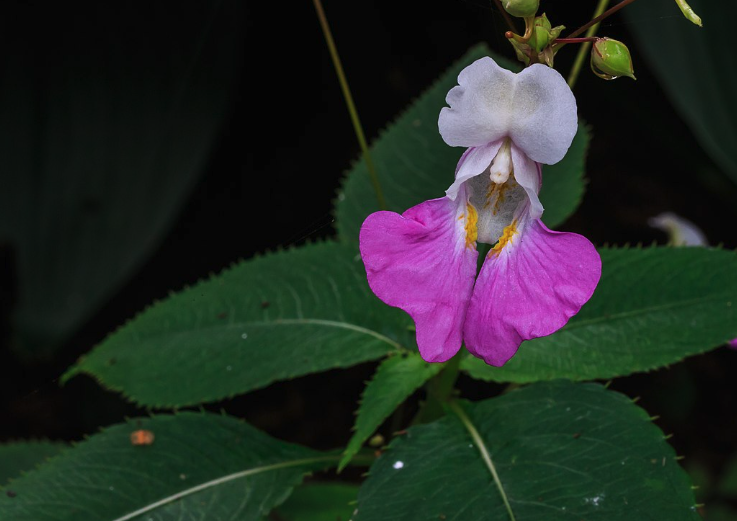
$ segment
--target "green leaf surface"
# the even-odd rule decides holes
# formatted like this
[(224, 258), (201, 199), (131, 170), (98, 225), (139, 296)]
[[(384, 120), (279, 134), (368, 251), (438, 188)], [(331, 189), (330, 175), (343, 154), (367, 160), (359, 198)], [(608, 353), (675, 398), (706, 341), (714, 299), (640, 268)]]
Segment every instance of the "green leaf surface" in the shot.
[(737, 90), (737, 69), (724, 65), (721, 49), (733, 47), (733, 22), (737, 17), (737, 2), (719, 2), (704, 0), (689, 0), (690, 4), (703, 21), (704, 28), (697, 27), (685, 19), (671, 0), (651, 0), (646, 2), (637, 2), (622, 11), (651, 69), (659, 79), (662, 88), (687, 122), (701, 145), (721, 168), (737, 182), (737, 156), (734, 152), (734, 145), (737, 141), (737, 100), (734, 94)]
[(584, 174), (585, 170), (585, 161), (587, 154), (590, 140), (588, 127), (584, 123), (579, 123), (578, 131), (565, 157), (559, 162), (553, 165), (543, 165), (542, 169), (543, 177), (543, 183), (540, 193), (540, 199), (545, 209), (542, 219), (548, 227), (552, 229), (556, 228), (575, 212), (580, 204), (584, 194), (585, 186)]
[(600, 249), (603, 265), (602, 278), (593, 297), (565, 327), (553, 335), (524, 342), (515, 356), (502, 368), (492, 367), (469, 355), (461, 365), (472, 377), (492, 381), (516, 382), (520, 383), (561, 378), (581, 380), (610, 378), (658, 368), (677, 362), (688, 356), (714, 349), (737, 336), (737, 256), (735, 252), (703, 248), (660, 248), (638, 249)]
[(414, 335), (407, 327), (412, 322), (403, 312), (385, 305), (370, 292), (363, 265), (354, 247), (332, 243), (321, 243), (252, 259), (155, 304), (105, 340), (66, 374), (66, 379), (81, 371), (91, 374), (107, 387), (120, 391), (137, 403), (160, 407), (174, 407), (218, 400), (265, 386), (273, 382), (334, 368), (346, 367), (382, 357), (404, 345), (414, 345)]
[[(171, 10), (162, 4), (150, 6), (144, 17), (137, 10), (118, 9), (101, 24), (84, 23), (74, 30), (59, 24), (57, 35), (47, 35), (54, 43), (54, 59), (48, 59), (48, 48), (28, 45), (21, 38), (7, 46), (0, 84), (0, 242), (13, 248), (18, 280), (17, 307), (13, 314), (18, 351), (31, 356), (48, 356), (82, 324), (132, 276), (161, 241), (182, 208), (204, 166), (224, 118), (238, 74), (243, 29), (239, 25), (241, 7), (234, 2), (205, 3), (178, 11), (177, 23), (171, 24)], [(28, 19), (14, 22), (24, 26), (36, 23), (30, 10)], [(161, 36), (162, 25), (167, 27), (166, 37)]]
[[(452, 66), (372, 143), (371, 154), (387, 203), (387, 209), (400, 213), (426, 200), (442, 197), (454, 178), (455, 167), (464, 149), (446, 145), (438, 133), (437, 122), (440, 111), (445, 105), (445, 95), (456, 84), (458, 75), (463, 68), (481, 57), (491, 55), (499, 65), (517, 71), (520, 65), (495, 55), (484, 45), (478, 45)], [(555, 165), (543, 167), (544, 179), (541, 199), (546, 209), (543, 219), (550, 228), (558, 227), (577, 207), (584, 192), (583, 172), (585, 155), (588, 143), (588, 134), (584, 125), (579, 125), (578, 133), (565, 159)], [(336, 224), (340, 240), (357, 243), (360, 227), (366, 216), (379, 209), (364, 161), (357, 161), (349, 171), (339, 192), (336, 205)]]
[[(43, 466), (10, 484), (6, 494), (0, 495), (0, 519), (18, 521), (100, 521), (205, 519), (212, 521), (243, 519), (260, 519), (284, 500), (307, 472), (325, 467), (337, 458), (302, 447), (273, 439), (245, 423), (229, 417), (211, 414), (184, 413), (176, 415), (141, 419), (109, 428), (56, 457)], [(137, 429), (149, 430), (156, 436), (152, 445), (133, 446), (129, 435)]]
[(450, 415), (434, 423), (410, 428), (405, 435), (397, 438), (371, 468), (369, 477), (359, 491), (358, 512), (353, 521), (436, 521), (440, 520), (511, 521), (501, 496), (481, 455), (482, 447), (489, 453), (517, 521), (585, 521), (640, 520), (699, 521), (686, 473), (679, 466), (661, 431), (649, 421), (648, 414), (623, 395), (606, 390), (600, 385), (556, 382), (536, 384), (499, 397), (467, 406), (467, 415), (480, 436), (481, 444), (477, 445), (458, 417)]
[(0, 445), (0, 487), (4, 486), (10, 478), (17, 478), (24, 472), (32, 470), (37, 466), (44, 462), (49, 458), (58, 454), (68, 446), (64, 443), (45, 441), (20, 441)]
[(342, 459), (339, 465), (339, 469), (344, 468), (359, 450), (363, 444), (392, 413), (402, 403), (414, 392), (443, 368), (443, 364), (429, 364), (422, 359), (419, 354), (409, 353), (405, 355), (389, 356), (378, 368), (373, 378), (365, 388), (358, 411), (353, 435), (347, 446)]
[(277, 515), (275, 519), (279, 521), (348, 521), (355, 508), (355, 504), (358, 493), (358, 486), (350, 484), (334, 483), (312, 483), (297, 487), (287, 501), (277, 509)]

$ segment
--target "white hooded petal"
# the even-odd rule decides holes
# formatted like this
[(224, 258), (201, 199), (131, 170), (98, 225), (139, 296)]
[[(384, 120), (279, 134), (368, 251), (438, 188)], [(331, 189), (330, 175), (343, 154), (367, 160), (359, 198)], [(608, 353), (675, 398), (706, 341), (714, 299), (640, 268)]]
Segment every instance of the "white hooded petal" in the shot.
[(532, 160), (548, 164), (556, 163), (565, 155), (577, 130), (577, 112), (576, 101), (566, 82), (558, 72), (540, 64), (534, 64), (517, 75), (498, 66), (491, 58), (485, 57), (471, 64), (461, 72), (458, 79), (459, 85), (450, 90), (445, 100), (451, 108), (442, 108), (439, 119), (439, 131), (445, 142), (452, 146), (474, 147), (479, 146), (508, 137)]
[(530, 215), (532, 219), (539, 219), (543, 213), (543, 206), (539, 199), (538, 194), (541, 188), (541, 175), (540, 166), (528, 157), (518, 148), (512, 144), (511, 152), (514, 169), (514, 175), (517, 182), (526, 191), (530, 204)]
[(575, 97), (564, 79), (557, 71), (541, 64), (534, 64), (518, 74), (512, 102), (514, 115), (510, 123), (509, 134), (513, 143), (535, 162), (550, 164), (556, 163), (564, 157), (577, 131), (577, 109)]
[(460, 189), (464, 182), (471, 178), (483, 173), (488, 174), (488, 168), (502, 145), (502, 141), (498, 141), (482, 146), (468, 149), (462, 156), (456, 168), (455, 179), (454, 183), (446, 190), (446, 195), (450, 200), (455, 200)]
[(439, 119), (439, 132), (448, 145), (468, 147), (479, 146), (507, 137), (509, 131), (510, 120), (512, 116), (512, 98), (516, 74), (500, 67), (488, 56), (476, 61), (461, 71), (458, 78), (459, 85), (451, 89), (446, 97), (446, 101), (451, 107), (442, 108)]

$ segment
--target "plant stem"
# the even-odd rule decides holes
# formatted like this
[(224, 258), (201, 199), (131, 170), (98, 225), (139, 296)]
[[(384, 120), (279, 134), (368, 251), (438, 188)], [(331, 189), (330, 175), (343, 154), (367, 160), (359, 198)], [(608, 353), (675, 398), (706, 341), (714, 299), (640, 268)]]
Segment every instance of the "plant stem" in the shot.
[(456, 401), (452, 401), (447, 405), (458, 417), (470, 434), (486, 465), (489, 470), (498, 489), (508, 513), (511, 521), (516, 521), (514, 514), (492, 460), (484, 442), (477, 430), (461, 406)]
[(517, 30), (512, 19), (503, 7), (501, 0), (494, 0), (506, 23), (509, 28), (513, 32)]
[(351, 119), (357, 139), (359, 143), (376, 196), (380, 210), (386, 209), (386, 204), (377, 174), (374, 166), (360, 121), (342, 66), (329, 26), (322, 7), (321, 0), (313, 0), (317, 14), (331, 57)]
[[(588, 53), (591, 46), (591, 42), (586, 42), (580, 47), (571, 70), (567, 81), (570, 88), (573, 89), (581, 70), (587, 53)], [(601, 16), (606, 8), (609, 0), (599, 0), (593, 18), (594, 20)], [(595, 34), (599, 27), (600, 22), (597, 22), (590, 26), (586, 34), (586, 38), (592, 38)]]
[(577, 36), (581, 34), (592, 26), (599, 23), (602, 20), (613, 14), (636, 0), (624, 0), (600, 15), (594, 18), (586, 24), (567, 36), (567, 38), (572, 38)]
[(442, 371), (434, 378), (431, 381), (430, 391), (438, 401), (447, 401), (451, 396), (455, 388), (455, 383), (459, 375), (459, 369), (462, 356), (460, 351), (455, 356), (448, 361)]
[(593, 37), (586, 37), (582, 38), (557, 38), (554, 42), (564, 44), (573, 43), (590, 43), (595, 41), (599, 38)]
[(447, 362), (441, 372), (431, 379), (425, 386), (427, 394), (426, 400), (417, 413), (412, 421), (412, 425), (426, 423), (433, 421), (444, 416), (446, 404), (451, 397), (455, 389), (455, 383), (458, 377), (461, 358), (460, 352)]

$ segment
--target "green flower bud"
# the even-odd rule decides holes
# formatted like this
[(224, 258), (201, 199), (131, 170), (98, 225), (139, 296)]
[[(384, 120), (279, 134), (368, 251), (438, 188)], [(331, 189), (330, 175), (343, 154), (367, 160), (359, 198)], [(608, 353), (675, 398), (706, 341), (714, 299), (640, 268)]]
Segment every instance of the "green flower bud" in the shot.
[(535, 18), (532, 34), (528, 43), (537, 53), (541, 52), (560, 35), (565, 26), (558, 26), (551, 29), (551, 25), (545, 14)]
[(621, 76), (626, 76), (635, 79), (631, 57), (628, 48), (621, 42), (608, 38), (602, 38), (593, 43), (591, 54), (591, 66), (593, 73), (605, 80), (611, 80)]
[(503, 0), (504, 9), (511, 15), (516, 17), (525, 18), (534, 17), (539, 8), (539, 0)]

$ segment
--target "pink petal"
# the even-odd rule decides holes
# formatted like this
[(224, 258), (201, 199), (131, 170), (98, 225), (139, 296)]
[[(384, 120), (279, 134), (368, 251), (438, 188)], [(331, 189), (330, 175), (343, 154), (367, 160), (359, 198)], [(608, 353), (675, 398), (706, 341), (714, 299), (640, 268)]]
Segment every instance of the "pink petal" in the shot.
[(462, 329), (476, 273), (478, 251), (475, 247), (475, 220), (468, 238), (465, 230), (467, 206), (464, 191), (456, 202), (444, 198), (427, 201), (407, 210), (403, 215), (385, 211), (372, 214), (363, 223), (360, 234), (360, 248), (371, 289), (384, 303), (405, 310), (415, 321), (418, 347), (421, 355), (427, 362), (442, 362), (448, 360), (459, 350), (462, 340)]
[(601, 260), (595, 248), (585, 237), (576, 234), (549, 231), (540, 220), (530, 218), (500, 251), (492, 250), (486, 259), (475, 285), (464, 328), (464, 340), (469, 351), (490, 365), (502, 366), (515, 354), (522, 341), (551, 334), (564, 326), (571, 317), (588, 301), (597, 285), (601, 274)]
[(730, 348), (737, 349), (737, 339), (732, 339), (728, 344)]

